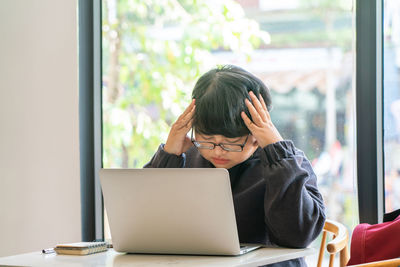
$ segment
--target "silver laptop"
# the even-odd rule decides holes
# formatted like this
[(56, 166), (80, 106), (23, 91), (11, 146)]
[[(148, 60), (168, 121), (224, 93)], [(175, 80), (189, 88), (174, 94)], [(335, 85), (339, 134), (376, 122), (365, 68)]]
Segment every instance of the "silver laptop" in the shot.
[(100, 169), (100, 177), (106, 210), (108, 216), (113, 245), (115, 251), (133, 253), (178, 254), (217, 255), (240, 255), (260, 247), (260, 245), (240, 245), (238, 235), (229, 176), (227, 169), (208, 169), (202, 168), (196, 169), (153, 168), (149, 169)]

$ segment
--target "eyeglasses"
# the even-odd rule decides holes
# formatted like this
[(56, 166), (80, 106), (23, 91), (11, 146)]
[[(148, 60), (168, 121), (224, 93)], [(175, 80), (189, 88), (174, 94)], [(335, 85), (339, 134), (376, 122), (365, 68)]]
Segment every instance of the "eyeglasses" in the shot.
[(193, 135), (193, 130), (192, 128), (191, 135), (191, 140), (192, 142), (197, 148), (202, 149), (206, 149), (213, 150), (216, 146), (220, 146), (223, 150), (231, 152), (242, 152), (244, 147), (247, 142), (248, 138), (250, 134), (248, 135), (247, 136), (243, 144), (222, 143), (217, 144), (212, 142), (202, 141), (198, 141), (194, 140)]

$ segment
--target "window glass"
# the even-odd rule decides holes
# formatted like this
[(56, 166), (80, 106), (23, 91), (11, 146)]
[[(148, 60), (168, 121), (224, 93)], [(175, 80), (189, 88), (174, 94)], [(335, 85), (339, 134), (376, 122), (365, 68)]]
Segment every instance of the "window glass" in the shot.
[(140, 168), (150, 159), (160, 143), (165, 142), (170, 126), (190, 101), (191, 91), (197, 78), (203, 73), (219, 64), (232, 64), (241, 66), (261, 78), (271, 90), (274, 109), (271, 113), (273, 121), (284, 138), (293, 140), (296, 146), (303, 150), (313, 165), (319, 180), (319, 187), (324, 198), (329, 218), (343, 223), (352, 229), (358, 220), (354, 182), (355, 156), (353, 75), (354, 71), (353, 31), (353, 0), (327, 0), (323, 1), (307, 0), (274, 1), (264, 0), (216, 1), (136, 0), (102, 0), (103, 56), (103, 167)]
[(396, 0), (386, 0), (384, 3), (384, 57), (384, 90), (383, 94), (384, 98), (384, 106), (383, 110), (384, 116), (384, 144), (385, 188), (385, 212), (389, 212), (400, 208), (400, 1)]

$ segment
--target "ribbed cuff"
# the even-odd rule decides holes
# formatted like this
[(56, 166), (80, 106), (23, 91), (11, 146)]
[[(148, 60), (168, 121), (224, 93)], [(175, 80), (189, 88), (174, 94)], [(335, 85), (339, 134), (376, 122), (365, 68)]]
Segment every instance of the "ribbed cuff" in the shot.
[(267, 164), (272, 164), (277, 162), (285, 158), (288, 158), (295, 155), (296, 153), (296, 149), (292, 141), (290, 140), (285, 140), (283, 141), (279, 141), (275, 143), (267, 145), (267, 146), (262, 149), (266, 152), (262, 154), (266, 157), (262, 160)]
[(180, 156), (166, 152), (164, 149), (164, 144), (161, 144), (158, 149), (153, 159), (152, 166), (158, 168), (179, 168), (184, 166), (186, 160), (186, 156), (183, 152)]

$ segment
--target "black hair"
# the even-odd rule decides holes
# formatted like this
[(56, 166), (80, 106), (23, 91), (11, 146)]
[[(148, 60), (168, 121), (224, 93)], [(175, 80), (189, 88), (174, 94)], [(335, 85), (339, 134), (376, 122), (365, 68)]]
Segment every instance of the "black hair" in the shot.
[(247, 71), (239, 67), (231, 65), (224, 65), (211, 70), (201, 76), (196, 83), (192, 93), (192, 98), (196, 99), (196, 107), (193, 119), (193, 127), (196, 132), (207, 135), (221, 135), (231, 138), (243, 136), (249, 133), (248, 129), (241, 118), (241, 112), (244, 111), (251, 120), (251, 116), (248, 109), (245, 104), (245, 98), (250, 100), (249, 92), (252, 91), (259, 99), (260, 93), (263, 98), (269, 111), (271, 108), (271, 98), (269, 90), (261, 80)]

